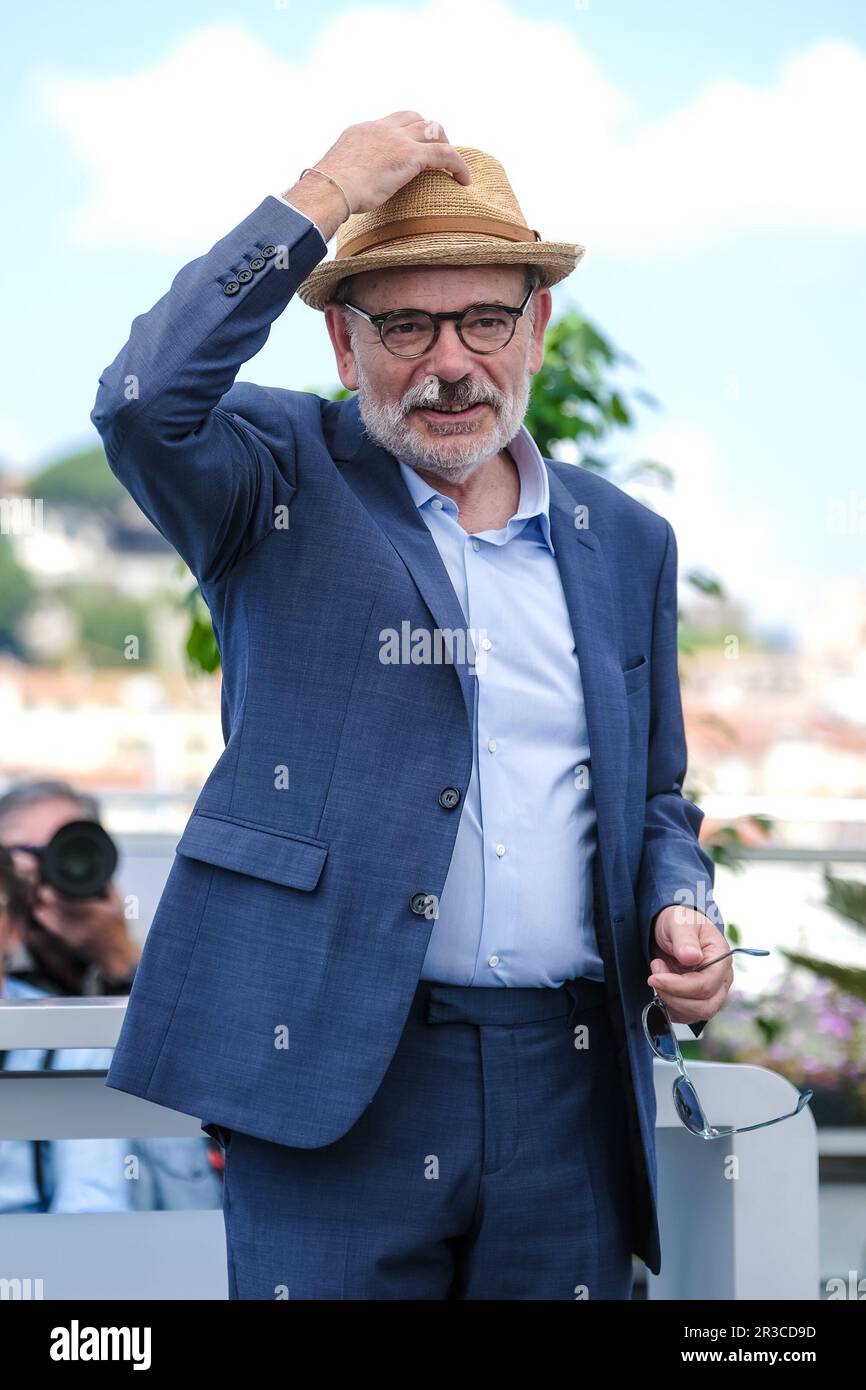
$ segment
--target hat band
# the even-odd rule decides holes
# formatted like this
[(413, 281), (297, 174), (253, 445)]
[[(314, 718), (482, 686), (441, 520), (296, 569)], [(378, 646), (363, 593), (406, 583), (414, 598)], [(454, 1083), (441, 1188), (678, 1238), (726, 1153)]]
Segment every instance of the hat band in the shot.
[(495, 236), (512, 241), (540, 241), (542, 236), (536, 231), (512, 222), (480, 216), (476, 217), (457, 214), (452, 215), (417, 217), (384, 224), (368, 232), (364, 232), (342, 244), (335, 254), (335, 261), (352, 257), (366, 250), (404, 237), (442, 232), (469, 232)]

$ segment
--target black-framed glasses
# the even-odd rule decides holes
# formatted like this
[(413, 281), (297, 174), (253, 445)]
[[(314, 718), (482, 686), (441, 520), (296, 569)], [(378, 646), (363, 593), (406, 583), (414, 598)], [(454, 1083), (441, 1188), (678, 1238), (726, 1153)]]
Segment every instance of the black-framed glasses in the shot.
[[(676, 1063), (679, 1073), (673, 1084), (674, 1103), (679, 1118), (690, 1132), (707, 1141), (768, 1126), (798, 1115), (812, 1097), (814, 1091), (807, 1089), (799, 1095), (796, 1106), (792, 1111), (757, 1124), (742, 1126), (717, 1127), (710, 1125), (693, 1084), (687, 1073), (681, 1049), (665, 1004), (654, 989), (652, 998), (644, 1008), (642, 1018), (645, 1035), (655, 1055), (664, 1061)], [(725, 953), (689, 970), (702, 970), (738, 952), (755, 956), (771, 954), (766, 949), (735, 947)]]
[(358, 314), (376, 327), (383, 345), (392, 354), (402, 358), (415, 358), (427, 352), (438, 339), (441, 321), (454, 320), (458, 335), (463, 345), (472, 351), (483, 354), (494, 353), (507, 346), (514, 334), (517, 320), (524, 314), (535, 287), (529, 290), (519, 308), (487, 303), (475, 304), (463, 311), (432, 313), (415, 309), (403, 309), (380, 314), (371, 314), (344, 300), (343, 306)]

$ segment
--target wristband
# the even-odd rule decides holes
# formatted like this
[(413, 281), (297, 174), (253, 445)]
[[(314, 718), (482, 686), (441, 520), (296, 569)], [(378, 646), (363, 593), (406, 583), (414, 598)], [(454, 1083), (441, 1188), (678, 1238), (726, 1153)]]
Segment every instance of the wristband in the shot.
[(352, 212), (348, 198), (344, 190), (335, 179), (324, 171), (318, 169), (313, 167), (302, 169), (299, 179), (309, 172), (316, 172), (326, 178), (336, 187), (343, 197), (347, 208), (347, 215), (351, 218)]

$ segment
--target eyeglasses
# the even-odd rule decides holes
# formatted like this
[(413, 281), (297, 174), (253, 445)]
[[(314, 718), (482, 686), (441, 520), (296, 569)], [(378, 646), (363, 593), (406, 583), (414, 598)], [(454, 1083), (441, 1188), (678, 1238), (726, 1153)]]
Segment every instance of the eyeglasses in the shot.
[(433, 313), (412, 309), (398, 310), (380, 314), (370, 314), (345, 300), (343, 306), (358, 314), (377, 328), (382, 343), (389, 352), (401, 358), (416, 358), (427, 352), (438, 340), (441, 321), (454, 320), (458, 335), (464, 346), (477, 353), (490, 354), (499, 351), (509, 343), (515, 331), (517, 319), (522, 316), (535, 288), (528, 292), (519, 308), (486, 303), (472, 305), (464, 311)]
[[(812, 1097), (813, 1092), (810, 1088), (800, 1094), (794, 1110), (766, 1121), (753, 1125), (717, 1128), (709, 1124), (693, 1084), (687, 1073), (679, 1043), (665, 1005), (654, 989), (652, 998), (644, 1008), (642, 1017), (644, 1032), (653, 1051), (661, 1060), (676, 1063), (679, 1074), (673, 1083), (673, 1097), (678, 1116), (687, 1129), (697, 1136), (707, 1140), (715, 1139), (768, 1126), (799, 1114)], [(735, 947), (718, 957), (690, 969), (701, 970), (738, 952), (755, 956), (771, 954), (768, 950)]]

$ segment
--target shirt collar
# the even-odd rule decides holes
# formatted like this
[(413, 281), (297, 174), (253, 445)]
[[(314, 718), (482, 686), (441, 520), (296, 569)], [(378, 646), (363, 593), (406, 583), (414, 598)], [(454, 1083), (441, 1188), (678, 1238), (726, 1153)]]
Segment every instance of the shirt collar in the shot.
[[(535, 517), (545, 543), (553, 554), (549, 517), (550, 494), (547, 467), (540, 452), (525, 425), (521, 425), (520, 430), (507, 446), (518, 470), (520, 481), (520, 496), (517, 510), (509, 520), (506, 528), (512, 532), (521, 530)], [(398, 462), (406, 486), (418, 509), (428, 506), (434, 497), (453, 505), (453, 500), (437, 490), (413, 468), (398, 457)]]

